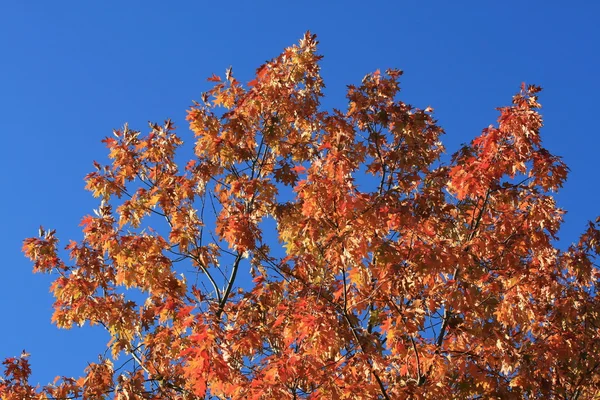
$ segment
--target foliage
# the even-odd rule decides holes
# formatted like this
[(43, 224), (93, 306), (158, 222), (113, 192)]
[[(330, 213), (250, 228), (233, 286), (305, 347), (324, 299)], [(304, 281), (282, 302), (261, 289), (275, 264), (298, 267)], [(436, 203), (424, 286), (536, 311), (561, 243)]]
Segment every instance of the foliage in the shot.
[(103, 326), (110, 335), (110, 355), (90, 364), (80, 379), (60, 378), (46, 387), (31, 387), (27, 355), (7, 359), (0, 393), (3, 399), (113, 398), (120, 399), (360, 399), (593, 398), (600, 384), (600, 302), (596, 295), (599, 274), (595, 259), (600, 249), (600, 220), (590, 224), (578, 243), (561, 252), (555, 242), (563, 214), (550, 193), (561, 188), (568, 168), (541, 145), (538, 87), (523, 85), (510, 106), (499, 108), (499, 121), (453, 155), (450, 165), (440, 163), (442, 132), (429, 109), (419, 110), (398, 100), (400, 70), (368, 74), (359, 86), (348, 86), (348, 111), (321, 111), (322, 88), (315, 37), (308, 32), (301, 41), (258, 69), (255, 78), (244, 87), (228, 69), (226, 77), (209, 77), (214, 86), (188, 112), (187, 119), (195, 136), (194, 157), (182, 168), (174, 156), (182, 143), (172, 122), (151, 126), (147, 136), (126, 126), (104, 141), (110, 152), (111, 165), (101, 166), (87, 176), (87, 188), (102, 201), (95, 215), (82, 219), (83, 240), (68, 244), (70, 263), (61, 260), (55, 231), (40, 231), (40, 237), (26, 239), (23, 248), (37, 272), (54, 273), (54, 323), (63, 329), (86, 323)]

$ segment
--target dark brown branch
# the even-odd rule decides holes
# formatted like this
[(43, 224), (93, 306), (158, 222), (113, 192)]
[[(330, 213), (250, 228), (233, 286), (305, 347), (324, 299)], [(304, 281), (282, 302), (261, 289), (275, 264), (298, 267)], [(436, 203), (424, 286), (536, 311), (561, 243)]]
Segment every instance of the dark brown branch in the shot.
[[(347, 283), (345, 267), (342, 271), (343, 277), (343, 283), (344, 287), (343, 298), (344, 303), (343, 308), (343, 315), (345, 320), (349, 326), (353, 336), (356, 341), (364, 354), (367, 354), (365, 347), (361, 339), (358, 335), (357, 329), (352, 322), (349, 317), (347, 307)], [(383, 383), (377, 373), (374, 369), (372, 365), (370, 360), (367, 361), (370, 371), (374, 377), (377, 382), (381, 392), (382, 396), (387, 400), (391, 400)]]
[(235, 282), (240, 263), (243, 257), (243, 253), (239, 252), (236, 257), (233, 264), (232, 270), (227, 286), (220, 303), (219, 302), (219, 307), (216, 313), (217, 319), (220, 319), (227, 301), (232, 289)]
[[(487, 193), (477, 217), (472, 225), (472, 229), (468, 239), (467, 243), (471, 242), (475, 236), (480, 224), (482, 218), (487, 206), (492, 190), (488, 189)], [(442, 326), (440, 330), (439, 335), (436, 341), (436, 347), (441, 348), (452, 312), (448, 305), (444, 311)], [(460, 269), (456, 267), (453, 273), (452, 280), (456, 281), (459, 277)]]

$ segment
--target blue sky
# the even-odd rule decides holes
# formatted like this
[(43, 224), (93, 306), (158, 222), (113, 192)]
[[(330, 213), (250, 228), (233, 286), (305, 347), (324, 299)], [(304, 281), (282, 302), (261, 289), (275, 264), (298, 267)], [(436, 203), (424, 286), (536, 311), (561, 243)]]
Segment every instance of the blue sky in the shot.
[(324, 107), (345, 108), (344, 95), (346, 84), (358, 84), (366, 73), (394, 66), (404, 70), (401, 99), (418, 107), (433, 106), (440, 124), (447, 132), (443, 139), (449, 154), (496, 120), (496, 107), (508, 104), (522, 82), (539, 84), (545, 89), (541, 96), (546, 127), (541, 134), (548, 150), (562, 156), (571, 169), (568, 183), (557, 196), (559, 206), (569, 211), (560, 237), (565, 245), (575, 240), (587, 221), (600, 214), (597, 199), (600, 195), (597, 155), (600, 150), (599, 128), (594, 120), (600, 107), (599, 3), (591, 1), (427, 1), (242, 1), (216, 2), (188, 1), (29, 1), (7, 0), (0, 2), (0, 56), (0, 108), (2, 116), (0, 179), (2, 185), (0, 237), (0, 301), (4, 312), (0, 332), (0, 358), (17, 355), (25, 348), (32, 354), (33, 382), (47, 383), (57, 375), (79, 376), (89, 361), (95, 361), (108, 339), (100, 329), (59, 330), (50, 324), (52, 298), (48, 290), (52, 277), (31, 274), (31, 265), (20, 252), (23, 238), (36, 235), (39, 225), (56, 229), (63, 243), (80, 237), (79, 220), (99, 204), (84, 188), (83, 177), (93, 169), (92, 160), (106, 161), (106, 150), (100, 140), (128, 121), (133, 129), (145, 130), (148, 122), (173, 118), (183, 139), (192, 139), (184, 120), (186, 108), (210, 86), (205, 79), (213, 73), (222, 74), (230, 64), (239, 80), (248, 81), (257, 67), (297, 41), (307, 29), (319, 35), (322, 69), (326, 85)]

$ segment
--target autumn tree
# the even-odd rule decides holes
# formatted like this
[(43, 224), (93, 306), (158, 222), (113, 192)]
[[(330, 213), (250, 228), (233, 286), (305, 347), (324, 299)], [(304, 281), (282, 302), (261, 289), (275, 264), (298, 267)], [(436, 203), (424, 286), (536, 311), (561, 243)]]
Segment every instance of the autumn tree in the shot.
[(561, 251), (555, 241), (563, 216), (551, 195), (564, 184), (568, 168), (541, 144), (538, 87), (523, 85), (510, 106), (499, 108), (499, 119), (443, 163), (441, 133), (430, 108), (420, 110), (398, 100), (400, 70), (367, 74), (359, 85), (348, 86), (346, 110), (325, 111), (319, 106), (323, 88), (315, 37), (308, 32), (300, 42), (257, 69), (255, 79), (243, 86), (228, 69), (225, 77), (211, 76), (212, 87), (188, 110), (187, 119), (195, 136), (193, 155), (187, 164), (176, 163), (176, 150), (183, 145), (173, 123), (151, 124), (147, 135), (126, 126), (104, 140), (112, 162), (87, 175), (87, 187), (100, 202), (98, 210), (82, 219), (83, 240), (67, 244), (64, 258), (54, 231), (41, 230), (39, 237), (26, 239), (23, 248), (37, 271), (55, 275), (51, 289), (56, 299), (52, 321), (62, 329), (86, 323), (102, 326), (110, 335), (110, 354), (89, 365), (80, 378), (60, 378), (45, 387), (31, 387), (27, 354), (5, 360), (0, 392), (2, 399), (409, 399), (593, 399), (600, 388), (600, 301), (596, 295), (599, 276), (596, 258), (600, 249), (600, 219), (590, 224), (577, 243)]

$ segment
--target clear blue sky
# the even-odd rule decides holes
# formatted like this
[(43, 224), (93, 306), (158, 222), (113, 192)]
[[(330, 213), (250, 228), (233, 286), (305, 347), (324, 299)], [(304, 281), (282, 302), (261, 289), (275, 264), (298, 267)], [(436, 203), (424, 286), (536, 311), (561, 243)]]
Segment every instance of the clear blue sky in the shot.
[(98, 204), (84, 188), (83, 177), (93, 169), (92, 160), (104, 161), (106, 152), (100, 140), (128, 121), (133, 128), (146, 130), (148, 120), (160, 122), (172, 117), (185, 140), (191, 137), (184, 120), (186, 108), (209, 86), (205, 79), (214, 72), (222, 75), (230, 64), (241, 81), (249, 80), (256, 67), (296, 41), (309, 29), (319, 36), (326, 91), (325, 106), (343, 108), (345, 85), (360, 82), (365, 73), (394, 66), (404, 70), (402, 99), (418, 107), (432, 106), (445, 131), (444, 144), (451, 153), (496, 119), (495, 107), (508, 104), (523, 81), (545, 87), (541, 97), (546, 125), (542, 135), (549, 150), (563, 157), (571, 169), (570, 180), (558, 197), (559, 205), (569, 211), (561, 236), (565, 244), (575, 240), (587, 221), (600, 215), (598, 178), (600, 65), (600, 3), (593, 1), (373, 1), (134, 1), (35, 1), (5, 0), (0, 3), (0, 99), (2, 154), (0, 159), (1, 207), (0, 251), (0, 300), (3, 312), (0, 334), (0, 358), (17, 355), (26, 348), (32, 355), (35, 382), (45, 383), (58, 375), (80, 375), (88, 361), (95, 361), (108, 339), (100, 329), (59, 330), (50, 324), (52, 298), (48, 290), (51, 277), (31, 274), (31, 266), (20, 251), (23, 238), (36, 235), (39, 224), (56, 229), (63, 243), (82, 237), (77, 224)]

